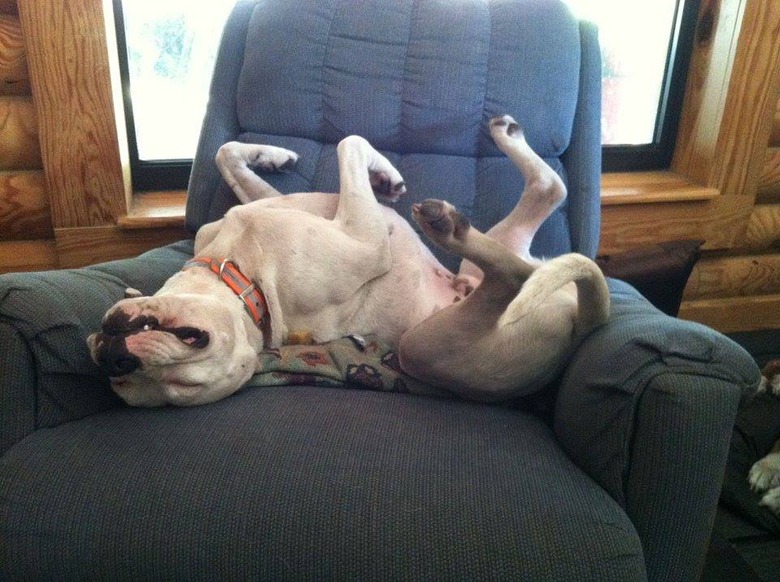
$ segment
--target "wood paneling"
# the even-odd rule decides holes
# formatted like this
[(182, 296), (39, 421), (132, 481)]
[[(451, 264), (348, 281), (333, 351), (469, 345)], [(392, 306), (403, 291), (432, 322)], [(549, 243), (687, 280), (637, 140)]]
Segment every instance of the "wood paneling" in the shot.
[(25, 46), (23, 40), (20, 22), (17, 17), (0, 13), (0, 95), (24, 95), (29, 94), (29, 78), (25, 55)]
[(0, 273), (47, 270), (59, 267), (54, 240), (21, 241), (0, 241)]
[(780, 246), (780, 204), (763, 204), (755, 206), (751, 214), (743, 246), (747, 249), (759, 251), (773, 247)]
[(780, 148), (770, 147), (766, 153), (758, 188), (758, 195), (757, 199), (761, 202), (780, 201)]
[(610, 254), (655, 243), (679, 239), (701, 239), (706, 241), (703, 248), (712, 250), (732, 247), (742, 240), (753, 206), (752, 201), (744, 197), (719, 196), (711, 200), (699, 202), (674, 202), (659, 204), (602, 206), (602, 234), (599, 254)]
[(762, 296), (686, 301), (681, 306), (679, 317), (683, 319), (704, 323), (724, 333), (758, 330), (775, 329), (780, 329), (780, 294)]
[(118, 222), (119, 226), (124, 229), (132, 229), (162, 227), (183, 227), (187, 192), (183, 190), (171, 191), (149, 192), (134, 196), (129, 214), (120, 218)]
[(35, 110), (30, 97), (16, 96), (2, 96), (0, 100), (0, 170), (39, 169), (42, 165), (40, 145), (38, 135)]
[(111, 3), (92, 0), (69, 0), (65, 3), (48, 0), (26, 0), (19, 4), (19, 13), (27, 45), (36, 47), (28, 53), (28, 64), (37, 113), (45, 170), (55, 228), (110, 225), (126, 212), (129, 198), (129, 182), (121, 149), (115, 114), (112, 82), (109, 67), (106, 18), (110, 18)]
[(0, 14), (7, 14), (14, 15), (18, 14), (17, 5), (17, 0), (0, 0)]
[(56, 244), (60, 267), (77, 267), (122, 258), (131, 257), (157, 247), (192, 236), (182, 228), (160, 228), (125, 230), (115, 226), (103, 227), (80, 227), (56, 229)]
[[(700, 183), (719, 189), (723, 195), (753, 196), (756, 191), (758, 178), (763, 166), (763, 153), (768, 141), (772, 125), (766, 121), (773, 116), (780, 93), (780, 42), (780, 2), (755, 0), (705, 0), (701, 6), (696, 48), (689, 76), (680, 134), (673, 163), (674, 169), (694, 178)], [(742, 26), (748, 26), (749, 34), (740, 34)]]
[(48, 200), (45, 191), (44, 177), (42, 171), (23, 171), (19, 172), (0, 172), (0, 240), (23, 240), (53, 238), (53, 231)]
[(773, 253), (762, 255), (714, 257), (706, 257), (699, 261), (692, 272), (685, 290), (684, 299), (710, 299), (727, 297), (743, 297), (772, 294), (780, 290), (780, 254)]
[(780, 101), (779, 101), (774, 115), (770, 137), (769, 143), (770, 147), (780, 147)]

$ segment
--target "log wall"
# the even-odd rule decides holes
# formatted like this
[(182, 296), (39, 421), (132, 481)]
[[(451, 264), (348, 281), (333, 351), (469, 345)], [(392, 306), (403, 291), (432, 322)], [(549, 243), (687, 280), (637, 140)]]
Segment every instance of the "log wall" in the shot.
[(45, 269), (58, 266), (55, 247), (51, 208), (44, 175), (36, 111), (32, 98), (26, 48), (17, 6), (15, 0), (0, 0), (0, 271)]

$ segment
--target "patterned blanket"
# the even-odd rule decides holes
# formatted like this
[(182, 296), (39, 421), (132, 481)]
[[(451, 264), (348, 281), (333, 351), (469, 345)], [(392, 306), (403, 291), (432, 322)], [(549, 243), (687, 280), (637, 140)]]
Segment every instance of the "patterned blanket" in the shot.
[(248, 386), (257, 387), (293, 385), (303, 385), (370, 390), (447, 397), (452, 397), (449, 393), (429, 386), (404, 373), (400, 368), (398, 355), (390, 346), (373, 336), (350, 336), (324, 344), (306, 345), (290, 345), (277, 349), (264, 351), (259, 356), (261, 368), (249, 381)]

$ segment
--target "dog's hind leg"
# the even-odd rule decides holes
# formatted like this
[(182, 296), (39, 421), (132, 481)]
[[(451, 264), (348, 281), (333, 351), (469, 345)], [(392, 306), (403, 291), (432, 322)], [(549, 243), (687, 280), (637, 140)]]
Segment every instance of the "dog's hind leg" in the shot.
[(539, 388), (553, 378), (580, 337), (605, 321), (608, 314), (609, 296), (603, 276), (593, 261), (574, 252), (543, 263), (528, 261), (506, 248), (502, 243), (470, 226), (468, 220), (451, 205), (440, 200), (429, 200), (413, 206), (413, 215), (423, 231), (438, 245), (471, 261), (485, 274), (481, 283), (464, 299), (437, 312), (404, 334), (399, 345), (399, 356), (403, 370), (420, 380), (472, 399), (499, 400), (528, 393)]
[(254, 172), (253, 168), (268, 172), (288, 172), (297, 164), (298, 155), (290, 150), (274, 146), (244, 143), (234, 141), (222, 145), (216, 155), (216, 164), (227, 184), (234, 192), (239, 200), (245, 204), (255, 200), (279, 196), (279, 192)]
[[(498, 241), (513, 253), (532, 263), (539, 263), (530, 255), (530, 247), (536, 233), (543, 223), (563, 201), (567, 195), (565, 185), (557, 173), (532, 150), (525, 139), (523, 131), (511, 116), (505, 115), (492, 118), (489, 125), (491, 135), (498, 148), (517, 166), (524, 178), (525, 184), (518, 203), (509, 214), (486, 233), (490, 237)], [(481, 279), (482, 273), (471, 261), (462, 261), (459, 275), (462, 280)]]

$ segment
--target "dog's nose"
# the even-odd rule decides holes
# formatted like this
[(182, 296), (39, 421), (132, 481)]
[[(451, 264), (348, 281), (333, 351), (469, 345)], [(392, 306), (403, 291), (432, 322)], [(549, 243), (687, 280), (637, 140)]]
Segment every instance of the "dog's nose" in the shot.
[(127, 375), (139, 368), (141, 364), (140, 359), (132, 355), (128, 355), (126, 356), (121, 356), (106, 362), (101, 362), (101, 367), (107, 372), (109, 376), (115, 377)]
[(128, 351), (124, 337), (114, 337), (103, 334), (98, 335), (98, 350), (95, 358), (97, 363), (105, 373), (112, 377), (117, 377), (127, 375), (139, 368), (142, 365), (140, 359)]

